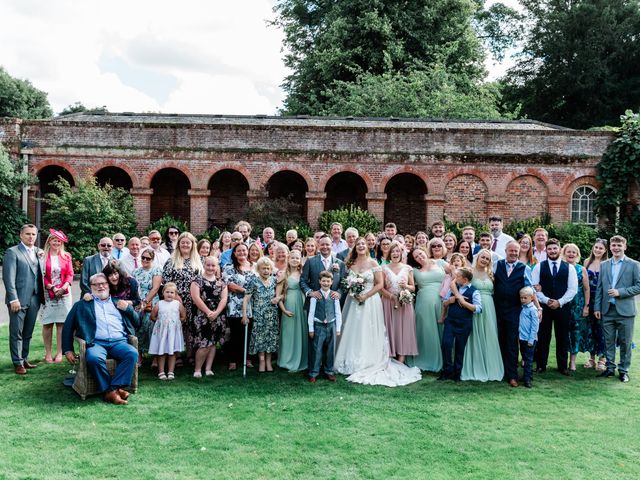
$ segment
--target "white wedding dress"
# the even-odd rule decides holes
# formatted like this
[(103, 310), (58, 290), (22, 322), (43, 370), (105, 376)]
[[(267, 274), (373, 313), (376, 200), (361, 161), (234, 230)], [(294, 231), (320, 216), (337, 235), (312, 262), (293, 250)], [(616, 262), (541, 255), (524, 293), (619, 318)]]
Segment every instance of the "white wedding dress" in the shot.
[[(385, 327), (381, 297), (377, 294), (369, 298), (361, 305), (351, 296), (347, 297), (343, 310), (343, 328), (336, 353), (334, 365), (337, 372), (348, 376), (347, 380), (356, 383), (393, 387), (405, 385), (421, 380), (421, 373), (419, 368), (415, 367), (411, 368), (389, 357), (390, 350)], [(379, 266), (359, 274), (364, 277), (365, 285), (364, 293), (372, 289), (374, 284), (374, 273), (382, 270)], [(347, 275), (352, 276), (356, 275), (352, 270)]]

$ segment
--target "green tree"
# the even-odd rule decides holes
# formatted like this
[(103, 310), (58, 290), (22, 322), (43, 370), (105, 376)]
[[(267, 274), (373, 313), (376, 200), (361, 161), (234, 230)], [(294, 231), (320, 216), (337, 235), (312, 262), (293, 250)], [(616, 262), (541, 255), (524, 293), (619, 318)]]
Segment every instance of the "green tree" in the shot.
[(640, 106), (640, 6), (638, 0), (522, 0), (530, 26), (523, 49), (515, 67), (508, 71), (506, 76), (505, 100), (509, 106), (521, 105), (523, 113), (539, 120), (575, 128), (582, 128), (617, 123), (619, 114), (627, 108)]
[(60, 116), (73, 114), (76, 113), (88, 112), (91, 113), (107, 113), (108, 111), (106, 106), (99, 107), (87, 108), (83, 103), (78, 101), (64, 108), (59, 114)]
[(27, 80), (17, 79), (12, 77), (0, 66), (0, 117), (16, 117), (26, 119), (35, 119), (50, 118), (53, 114), (48, 101), (46, 93), (36, 88)]
[(0, 142), (0, 220), (0, 258), (4, 255), (5, 249), (19, 242), (19, 230), (22, 225), (30, 222), (25, 213), (18, 207), (18, 203), (20, 196), (20, 190), (25, 186), (33, 183), (35, 179), (23, 171), (24, 163), (20, 160), (15, 161), (10, 158), (3, 145)]
[(45, 201), (48, 205), (43, 221), (44, 226), (63, 230), (69, 238), (68, 248), (75, 262), (80, 262), (84, 257), (95, 253), (97, 243), (101, 237), (108, 236), (121, 232), (127, 236), (134, 235), (136, 228), (136, 218), (132, 198), (126, 190), (112, 187), (109, 183), (102, 188), (93, 177), (79, 182), (73, 189), (66, 180), (62, 179), (55, 182), (56, 192), (47, 194)]
[[(285, 79), (284, 88), (288, 95), (284, 103), (283, 114), (330, 114), (335, 112), (363, 115), (378, 113), (374, 110), (362, 112), (358, 110), (374, 90), (379, 92), (373, 96), (380, 101), (396, 95), (394, 91), (432, 79), (437, 85), (428, 89), (442, 97), (462, 96), (453, 103), (484, 96), (487, 92), (477, 92), (486, 74), (483, 64), (485, 53), (483, 42), (474, 26), (483, 25), (486, 37), (496, 37), (498, 32), (505, 38), (509, 33), (508, 28), (497, 28), (502, 22), (491, 11), (482, 17), (476, 15), (482, 11), (484, 0), (333, 0), (279, 0), (275, 7), (277, 17), (274, 24), (282, 28), (285, 36), (285, 63), (293, 72)], [(433, 107), (419, 105), (411, 111), (401, 106), (399, 112), (404, 115), (419, 116), (417, 112), (431, 112)], [(422, 79), (410, 78), (405, 81), (401, 77), (416, 72), (426, 72)], [(444, 72), (445, 82), (438, 83), (442, 76), (439, 72)], [(386, 87), (392, 90), (388, 93), (379, 91)], [(349, 112), (353, 102), (356, 110)], [(344, 102), (338, 95), (346, 95)], [(493, 27), (487, 20), (493, 19)], [(506, 18), (504, 9), (502, 20)]]

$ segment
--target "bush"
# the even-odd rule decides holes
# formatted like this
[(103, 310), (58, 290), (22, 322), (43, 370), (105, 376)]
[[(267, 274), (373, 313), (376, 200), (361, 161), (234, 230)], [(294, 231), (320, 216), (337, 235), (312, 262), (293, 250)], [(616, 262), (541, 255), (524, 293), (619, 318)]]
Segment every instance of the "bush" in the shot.
[(344, 208), (326, 211), (321, 214), (319, 218), (319, 228), (329, 234), (332, 222), (340, 222), (345, 230), (350, 227), (355, 227), (363, 237), (367, 232), (378, 233), (381, 229), (381, 223), (373, 214), (354, 205), (351, 205)]
[(9, 201), (0, 202), (0, 217), (2, 220), (0, 223), (0, 263), (6, 250), (6, 249), (17, 244), (20, 240), (20, 236), (19, 234), (21, 226), (31, 222), (24, 212), (13, 202)]
[(251, 236), (254, 238), (261, 235), (264, 228), (269, 227), (273, 228), (277, 239), (284, 240), (286, 236), (286, 231), (292, 229), (297, 229), (299, 238), (311, 232), (311, 229), (301, 214), (302, 209), (301, 205), (287, 198), (277, 198), (253, 202), (246, 209), (243, 219), (249, 222), (252, 227), (252, 231)]
[(212, 228), (200, 234), (196, 235), (197, 240), (206, 239), (211, 243), (217, 241), (221, 234), (222, 230), (216, 227), (212, 227)]
[(94, 177), (79, 181), (73, 189), (67, 181), (63, 179), (58, 180), (53, 184), (58, 191), (47, 195), (44, 201), (49, 205), (43, 220), (43, 229), (47, 231), (49, 227), (63, 230), (69, 238), (69, 243), (67, 247), (77, 265), (87, 256), (94, 254), (97, 250), (96, 245), (100, 238), (120, 232), (129, 237), (135, 234), (136, 228), (136, 219), (132, 197), (127, 191), (107, 185), (101, 188), (97, 183)]
[(171, 226), (177, 226), (180, 232), (189, 231), (188, 223), (184, 221), (174, 218), (167, 214), (164, 215), (164, 216), (154, 222), (153, 221), (145, 231), (145, 235), (148, 235), (149, 231), (156, 230), (163, 236), (163, 242), (166, 230)]
[[(456, 235), (456, 237), (459, 241), (462, 237), (462, 229), (466, 226), (470, 226), (474, 227), (476, 234), (476, 239), (481, 231), (489, 231), (487, 224), (482, 221), (472, 218), (467, 219), (456, 222), (448, 221), (445, 216), (444, 222), (445, 224), (445, 232), (450, 232)], [(426, 233), (431, 237), (431, 232), (429, 231)]]

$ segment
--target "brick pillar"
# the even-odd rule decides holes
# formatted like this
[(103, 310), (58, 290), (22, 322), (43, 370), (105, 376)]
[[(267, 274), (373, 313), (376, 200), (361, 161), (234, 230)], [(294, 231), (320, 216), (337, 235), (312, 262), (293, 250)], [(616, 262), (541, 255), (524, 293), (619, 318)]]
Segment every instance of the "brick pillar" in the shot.
[(367, 201), (367, 210), (377, 218), (382, 224), (384, 221), (384, 206), (387, 194), (383, 192), (372, 192), (370, 193), (366, 193), (365, 197)]
[(511, 214), (511, 210), (507, 204), (506, 200), (502, 197), (497, 196), (493, 195), (488, 195), (485, 201), (487, 208), (487, 219), (484, 219), (485, 222), (488, 218), (495, 215), (503, 217), (503, 223), (506, 225), (512, 221)]
[(430, 228), (433, 223), (439, 220), (444, 220), (445, 213), (444, 209), (445, 203), (445, 196), (440, 194), (425, 194), (424, 198), (427, 203), (426, 216), (426, 229), (428, 234), (430, 235)]
[(267, 200), (269, 196), (267, 189), (258, 189), (254, 190), (247, 190), (247, 196), (249, 205), (259, 202)]
[(188, 194), (190, 198), (190, 231), (195, 235), (200, 234), (206, 231), (208, 227), (208, 199), (210, 194), (210, 190), (202, 189), (189, 189)]
[(307, 221), (313, 229), (318, 229), (318, 219), (320, 215), (324, 210), (324, 203), (327, 195), (326, 192), (318, 191), (314, 191), (310, 192), (306, 192), (305, 196), (307, 200)]
[(30, 186), (28, 190), (27, 215), (32, 222), (39, 228), (41, 228), (41, 211), (40, 213), (42, 199), (40, 201), (40, 189), (38, 184)]
[(549, 195), (547, 201), (548, 207), (548, 211), (551, 217), (551, 221), (554, 223), (561, 223), (569, 221), (570, 209), (568, 204), (571, 200), (571, 198), (563, 195)]
[(140, 233), (144, 232), (146, 228), (148, 228), (150, 224), (150, 211), (151, 197), (153, 194), (153, 189), (149, 188), (132, 188), (129, 193), (133, 196), (134, 208), (136, 213), (137, 223), (137, 228)]

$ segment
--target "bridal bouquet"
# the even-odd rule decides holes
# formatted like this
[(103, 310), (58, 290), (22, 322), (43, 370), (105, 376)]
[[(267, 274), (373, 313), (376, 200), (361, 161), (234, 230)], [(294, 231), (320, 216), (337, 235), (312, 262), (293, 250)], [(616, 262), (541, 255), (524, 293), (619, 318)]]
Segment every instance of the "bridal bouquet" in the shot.
[(407, 289), (401, 289), (398, 295), (398, 301), (401, 306), (408, 305), (413, 303), (415, 298), (415, 294), (409, 290)]
[[(345, 290), (351, 297), (355, 297), (364, 291), (365, 287), (365, 278), (360, 274), (356, 273), (348, 276), (342, 280), (342, 286)], [(364, 302), (360, 302), (361, 305)]]

